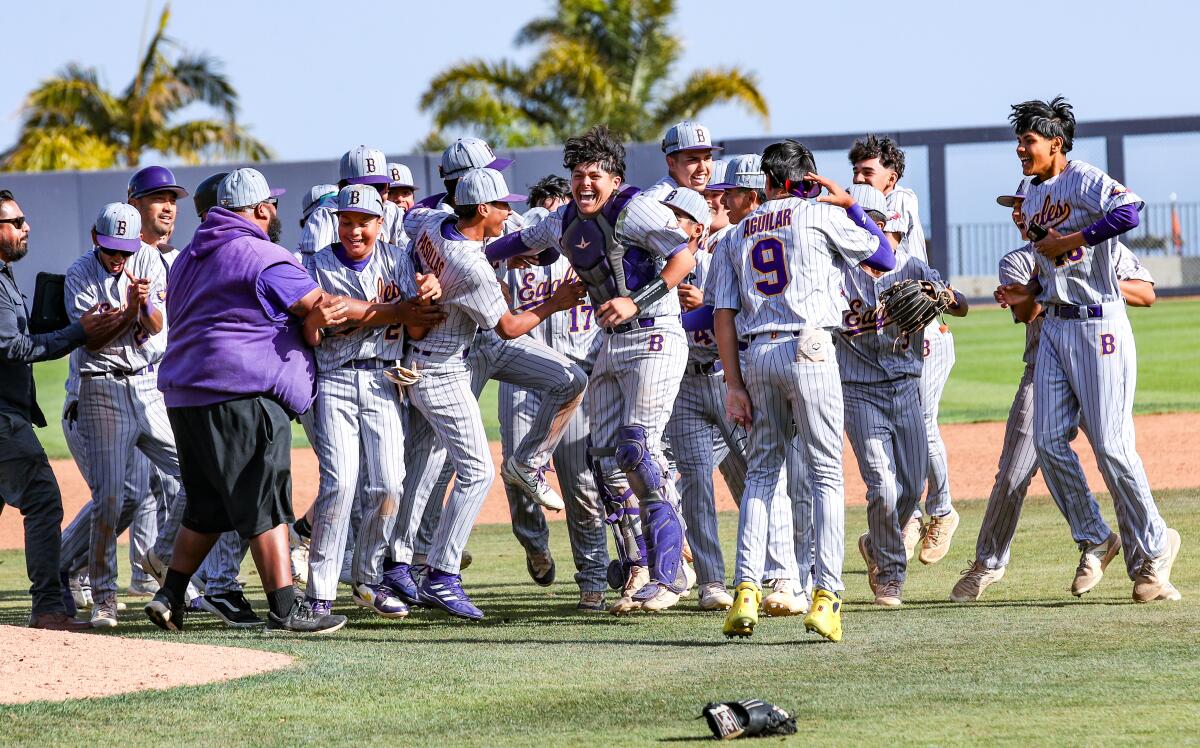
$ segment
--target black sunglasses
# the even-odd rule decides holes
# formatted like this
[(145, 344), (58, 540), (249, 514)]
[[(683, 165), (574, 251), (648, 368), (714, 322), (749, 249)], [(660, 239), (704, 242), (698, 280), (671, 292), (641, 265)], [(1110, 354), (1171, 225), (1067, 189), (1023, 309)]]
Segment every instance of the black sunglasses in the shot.
[(129, 252), (102, 247), (98, 247), (99, 251), (104, 254), (111, 256), (120, 256), (128, 258), (135, 254), (135, 252)]
[(0, 223), (11, 224), (15, 229), (20, 230), (25, 226), (26, 220), (26, 216), (18, 216), (18, 217), (7, 219), (0, 219)]

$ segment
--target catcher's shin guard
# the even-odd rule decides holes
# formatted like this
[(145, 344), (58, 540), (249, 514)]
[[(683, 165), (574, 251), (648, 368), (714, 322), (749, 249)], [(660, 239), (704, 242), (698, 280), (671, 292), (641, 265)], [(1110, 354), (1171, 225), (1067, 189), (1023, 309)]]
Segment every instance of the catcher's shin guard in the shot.
[(614, 456), (615, 449), (591, 449), (589, 440), (588, 461), (598, 492), (606, 513), (605, 522), (611, 528), (617, 557), (610, 562), (607, 572), (607, 582), (612, 590), (622, 589), (631, 567), (635, 565), (646, 565), (647, 553), (640, 520), (640, 503), (631, 490), (627, 489), (620, 495), (615, 494), (609, 486), (599, 460), (599, 456)]
[(647, 520), (644, 526), (647, 557), (650, 568), (651, 581), (657, 582), (676, 593), (683, 593), (687, 587), (686, 580), (683, 570), (683, 528), (679, 515), (668, 501), (657, 500), (644, 503), (643, 508), (646, 514)]

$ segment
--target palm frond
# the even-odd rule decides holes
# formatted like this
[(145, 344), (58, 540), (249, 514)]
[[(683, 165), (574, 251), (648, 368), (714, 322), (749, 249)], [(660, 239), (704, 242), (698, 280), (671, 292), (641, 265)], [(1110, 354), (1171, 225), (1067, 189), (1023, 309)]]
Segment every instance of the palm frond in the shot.
[(238, 110), (238, 95), (227, 77), (219, 71), (220, 62), (212, 56), (197, 53), (181, 56), (172, 67), (173, 77), (181, 87), (177, 97), (183, 107), (198, 101), (223, 111), (227, 120), (235, 122)]
[(765, 99), (759, 90), (757, 76), (737, 68), (695, 70), (671, 95), (663, 99), (652, 116), (656, 129), (660, 130), (679, 120), (693, 118), (706, 108), (718, 103), (734, 103), (740, 105), (752, 114), (759, 115), (765, 127), (769, 125), (769, 109)]
[(201, 120), (188, 121), (178, 125), (162, 129), (149, 147), (165, 155), (178, 157), (190, 164), (197, 164), (214, 158), (255, 162), (269, 160), (274, 155), (266, 145), (249, 135), (248, 131), (237, 125), (221, 120)]
[(28, 171), (33, 172), (67, 170), (89, 170), (111, 168), (118, 165), (118, 146), (90, 132), (84, 127), (73, 125), (39, 127), (23, 131), (18, 141), (12, 148), (0, 155), (0, 169), (7, 171)]
[(57, 125), (75, 125), (86, 126), (99, 133), (106, 133), (110, 131), (114, 122), (121, 114), (121, 105), (100, 84), (96, 70), (72, 63), (66, 66), (58, 76), (45, 80), (27, 96), (23, 109), (24, 127), (47, 127)]

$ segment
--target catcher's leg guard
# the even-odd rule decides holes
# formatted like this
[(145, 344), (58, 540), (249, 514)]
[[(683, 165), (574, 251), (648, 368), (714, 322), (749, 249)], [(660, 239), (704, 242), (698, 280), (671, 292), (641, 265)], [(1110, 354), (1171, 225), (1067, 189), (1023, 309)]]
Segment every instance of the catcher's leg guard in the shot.
[(641, 527), (639, 502), (631, 490), (627, 489), (620, 495), (615, 494), (609, 486), (599, 460), (600, 456), (614, 456), (615, 449), (592, 449), (589, 441), (588, 466), (592, 473), (598, 492), (606, 513), (605, 522), (611, 527), (617, 558), (610, 562), (606, 577), (609, 585), (612, 590), (622, 589), (631, 567), (636, 564), (646, 566), (647, 553)]
[(652, 497), (656, 494), (664, 494), (663, 489), (667, 476), (665, 469), (656, 461), (647, 444), (647, 431), (643, 426), (622, 426), (618, 432), (618, 441), (615, 451), (615, 457), (619, 468), (625, 472), (631, 489), (636, 496), (643, 501)]
[(652, 582), (657, 582), (677, 593), (684, 592), (688, 588), (683, 570), (683, 527), (676, 509), (667, 501), (650, 501), (643, 505), (647, 520), (644, 525), (647, 555), (649, 563)]

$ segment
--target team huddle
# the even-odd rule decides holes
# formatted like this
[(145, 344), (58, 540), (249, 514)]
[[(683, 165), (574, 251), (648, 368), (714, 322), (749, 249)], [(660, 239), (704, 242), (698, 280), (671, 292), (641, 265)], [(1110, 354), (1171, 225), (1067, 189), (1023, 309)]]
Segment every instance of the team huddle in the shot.
[[(126, 311), (128, 323), (72, 353), (62, 427), (93, 498), (64, 533), (60, 566), (79, 607), (91, 606), (91, 626), (118, 625), (116, 537), (130, 529), (133, 592), (155, 595), (145, 612), (161, 627), (180, 630), (185, 612), (208, 611), (231, 625), (323, 634), (347, 623), (334, 609), (340, 583), (349, 584), (353, 603), (395, 620), (419, 605), (473, 621), (486, 617), (463, 587), (468, 539), (496, 473), (478, 399), (488, 380), (498, 381), (503, 460), (498, 467), (532, 582), (546, 587), (556, 580), (545, 513), (564, 511), (582, 612), (665, 611), (693, 594), (701, 611), (725, 611), (724, 635), (751, 637), (760, 616), (803, 616), (804, 628), (834, 642), (843, 639), (844, 432), (867, 488), (867, 532), (857, 538), (876, 605), (902, 606), (908, 562), (937, 563), (947, 555), (958, 526), (937, 409), (955, 359), (953, 334), (941, 316), (918, 330), (900, 326), (893, 301), (898, 286), (917, 285), (958, 318), (969, 305), (929, 264), (916, 194), (902, 185), (905, 155), (890, 138), (863, 136), (847, 153), (852, 184), (844, 189), (793, 139), (723, 159), (707, 127), (687, 120), (670, 127), (662, 142), (667, 175), (645, 190), (624, 183), (625, 149), (603, 125), (563, 144), (564, 177), (547, 175), (524, 196), (511, 193), (501, 160), (482, 139), (460, 138), (441, 155), (445, 191), (417, 201), (411, 170), (362, 145), (343, 155), (337, 183), (317, 185), (302, 196), (299, 247), (223, 253), (253, 226), (256, 243), (279, 240), (278, 194), (254, 168), (215, 174), (189, 193), (164, 166), (135, 173), (125, 201), (107, 204), (95, 221), (90, 251), (66, 271), (66, 305), (73, 321), (105, 309)], [(1137, 602), (1180, 599), (1169, 578), (1181, 539), (1160, 517), (1132, 438), (1136, 351), (1124, 306), (1153, 303), (1153, 280), (1118, 237), (1137, 226), (1142, 200), (1095, 166), (1068, 159), (1076, 123), (1062, 98), (1016, 104), (1011, 115), (1023, 175), (1017, 190), (996, 200), (1010, 211), (1022, 245), (1001, 259), (996, 297), (1026, 328), (1025, 369), (1009, 418), (998, 473), (971, 563), (949, 595), (956, 602), (973, 602), (1004, 575), (1025, 491), (1039, 468), (1082, 553), (1070, 591), (1085, 595), (1122, 550)], [(289, 475), (246, 466), (287, 462), (283, 432), (289, 419), (299, 419), (317, 455), (321, 475), (316, 499), (305, 517), (291, 517)], [(296, 342), (298, 353), (253, 363), (255, 384), (221, 382), (220, 358), (252, 355), (217, 343), (262, 327)], [(1083, 428), (1117, 509), (1118, 532), (1107, 526), (1069, 442)], [(731, 591), (718, 535), (713, 475), (718, 470), (739, 510)], [(257, 304), (196, 292), (208, 257), (251, 284)], [(244, 596), (238, 570), (248, 549), (262, 571), (272, 613), (264, 622)], [(170, 245), (177, 199), (191, 194), (202, 224), (184, 250)], [(191, 319), (218, 320), (211, 349)], [(210, 397), (217, 390), (267, 394), (265, 401)], [(225, 498), (220, 512), (199, 506), (201, 494)], [(281, 523), (291, 539), (287, 554), (277, 555)], [(293, 601), (288, 572), (306, 587)]]

